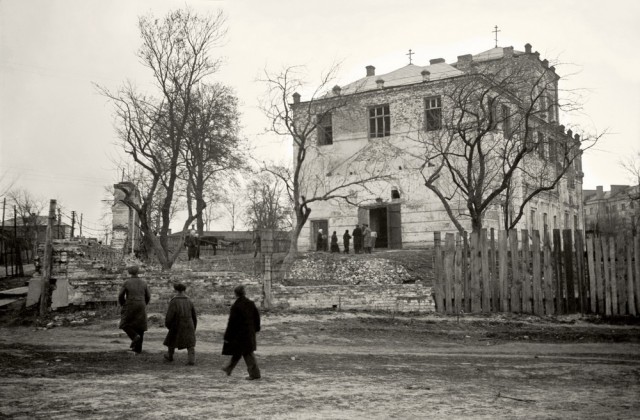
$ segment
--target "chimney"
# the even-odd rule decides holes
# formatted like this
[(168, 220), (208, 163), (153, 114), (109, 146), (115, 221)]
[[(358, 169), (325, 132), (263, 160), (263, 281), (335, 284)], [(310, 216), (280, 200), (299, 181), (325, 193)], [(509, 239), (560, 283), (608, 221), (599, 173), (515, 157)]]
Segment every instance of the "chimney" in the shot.
[(333, 93), (337, 96), (340, 95), (341, 91), (341, 90), (340, 86), (336, 85), (332, 88)]
[(542, 62), (542, 64), (544, 68), (548, 68), (549, 64), (548, 60), (546, 59), (545, 58)]
[(471, 54), (468, 54), (464, 55), (458, 56), (458, 59), (457, 68), (461, 70), (470, 68), (473, 59)]
[(441, 63), (445, 63), (445, 60), (442, 58), (437, 58), (435, 59), (431, 59), (430, 61), (430, 65), (432, 65)]
[(369, 66), (366, 66), (366, 75), (367, 77), (376, 75), (375, 74), (375, 67), (371, 65), (367, 65)]
[(566, 134), (567, 134), (568, 137), (573, 137), (573, 133), (571, 129), (568, 129)]
[(377, 88), (382, 89), (384, 86), (384, 80), (380, 78), (376, 80)]
[(604, 198), (603, 187), (604, 186), (597, 186), (596, 189), (596, 197), (598, 200), (602, 200)]
[(503, 55), (505, 58), (512, 57), (514, 52), (514, 50), (513, 46), (509, 46), (511, 47), (504, 47), (503, 50)]
[(565, 133), (565, 126), (563, 125), (559, 125), (559, 131), (562, 135), (563, 134)]
[(580, 142), (580, 136), (579, 134), (575, 134), (574, 136), (574, 140), (577, 142)]
[(293, 103), (296, 104), (300, 103), (300, 99), (301, 95), (298, 93), (296, 92), (292, 94), (293, 99)]
[(528, 43), (526, 44), (525, 45), (525, 53), (530, 54), (532, 51), (532, 45)]
[(426, 82), (430, 80), (430, 72), (427, 70), (423, 70), (422, 69), (421, 74), (423, 78), (423, 82)]
[(535, 53), (534, 51), (534, 54), (539, 61), (540, 58), (540, 54), (537, 50)]

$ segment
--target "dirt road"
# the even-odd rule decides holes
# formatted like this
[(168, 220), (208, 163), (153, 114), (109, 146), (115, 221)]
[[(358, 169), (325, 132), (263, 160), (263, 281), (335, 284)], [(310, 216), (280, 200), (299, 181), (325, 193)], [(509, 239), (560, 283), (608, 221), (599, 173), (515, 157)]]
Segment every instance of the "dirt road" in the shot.
[(185, 366), (186, 355), (183, 350), (172, 365), (162, 362), (164, 330), (158, 320), (151, 323), (143, 354), (138, 357), (127, 351), (128, 339), (117, 327), (117, 318), (97, 319), (88, 325), (35, 330), (31, 327), (0, 327), (0, 417), (57, 419), (80, 418), (151, 418), (380, 419), (444, 418), (627, 419), (640, 417), (640, 326), (596, 324), (567, 319), (561, 322), (527, 318), (479, 317), (449, 318), (430, 316), (392, 318), (387, 315), (337, 313), (303, 314), (263, 314), (263, 330), (259, 335), (257, 356), (264, 378), (258, 381), (246, 381), (243, 361), (230, 378), (219, 371), (226, 358), (220, 355), (221, 339), (227, 315), (204, 315), (198, 325), (197, 366)]

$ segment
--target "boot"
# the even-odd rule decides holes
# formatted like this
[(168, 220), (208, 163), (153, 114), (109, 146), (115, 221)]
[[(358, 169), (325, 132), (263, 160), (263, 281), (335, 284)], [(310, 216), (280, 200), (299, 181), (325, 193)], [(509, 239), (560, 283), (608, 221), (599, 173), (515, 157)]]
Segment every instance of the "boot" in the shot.
[(188, 347), (188, 360), (187, 365), (195, 365), (195, 349), (194, 347), (190, 347), (189, 349)]

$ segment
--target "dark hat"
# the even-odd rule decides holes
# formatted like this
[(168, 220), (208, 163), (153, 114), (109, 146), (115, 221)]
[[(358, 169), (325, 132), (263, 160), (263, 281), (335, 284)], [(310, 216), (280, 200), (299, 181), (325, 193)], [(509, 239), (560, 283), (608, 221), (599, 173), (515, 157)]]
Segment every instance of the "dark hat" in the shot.
[(131, 275), (133, 276), (137, 276), (139, 272), (139, 267), (136, 265), (135, 265), (127, 268), (127, 272)]
[(186, 290), (186, 286), (184, 284), (180, 283), (175, 283), (173, 287), (175, 291), (182, 292), (184, 292)]
[(239, 285), (234, 288), (234, 292), (237, 297), (245, 296), (246, 294), (245, 288), (244, 285)]

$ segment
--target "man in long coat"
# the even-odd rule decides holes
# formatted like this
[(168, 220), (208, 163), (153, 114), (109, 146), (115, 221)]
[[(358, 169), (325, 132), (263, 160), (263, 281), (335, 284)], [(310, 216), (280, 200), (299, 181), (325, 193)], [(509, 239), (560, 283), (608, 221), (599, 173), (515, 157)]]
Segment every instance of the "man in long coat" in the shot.
[(174, 354), (176, 348), (181, 349), (187, 348), (188, 354), (188, 360), (187, 365), (195, 365), (195, 345), (196, 343), (195, 332), (197, 325), (197, 318), (195, 309), (191, 301), (185, 294), (186, 286), (179, 283), (174, 285), (174, 290), (178, 293), (170, 301), (165, 319), (165, 326), (169, 330), (163, 344), (168, 347), (168, 353), (164, 355), (164, 359), (172, 363)]
[(371, 231), (367, 224), (363, 224), (364, 228), (363, 233), (363, 244), (364, 252), (367, 253), (371, 253)]
[(362, 231), (359, 225), (358, 226), (357, 224), (352, 233), (354, 244), (354, 253), (360, 253), (362, 249)]
[(146, 282), (138, 277), (139, 268), (136, 266), (128, 267), (128, 272), (131, 276), (122, 286), (118, 296), (118, 302), (122, 307), (119, 327), (128, 335), (131, 340), (130, 348), (137, 354), (141, 353), (144, 336), (144, 333), (147, 329), (147, 318), (146, 307), (150, 299), (150, 293)]
[(261, 376), (254, 354), (256, 347), (256, 333), (260, 331), (260, 316), (257, 308), (253, 301), (247, 299), (244, 285), (239, 285), (234, 289), (234, 293), (237, 299), (231, 307), (228, 323), (224, 336), (224, 341), (222, 354), (232, 356), (227, 366), (221, 369), (228, 375), (230, 375), (242, 356), (244, 359), (249, 375), (246, 379), (251, 380), (259, 379)]
[(349, 252), (349, 247), (351, 236), (348, 231), (349, 230), (345, 230), (345, 232), (343, 236), (344, 252), (344, 253), (348, 254)]

